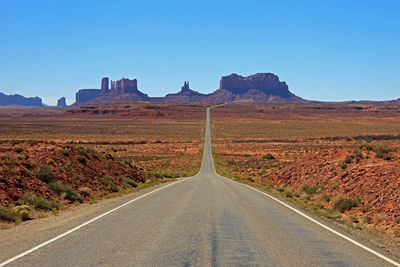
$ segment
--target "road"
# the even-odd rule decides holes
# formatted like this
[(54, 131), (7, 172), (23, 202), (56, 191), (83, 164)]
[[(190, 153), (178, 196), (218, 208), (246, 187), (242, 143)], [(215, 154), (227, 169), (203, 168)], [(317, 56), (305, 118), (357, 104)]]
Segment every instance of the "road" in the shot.
[(100, 265), (111, 266), (228, 266), (237, 265), (272, 266), (393, 266), (384, 260), (318, 225), (278, 202), (257, 191), (216, 174), (211, 152), (209, 110), (207, 110), (207, 119), (204, 153), (200, 172), (195, 176), (180, 181), (146, 195), (115, 210), (41, 246), (16, 257), (8, 264), (12, 266), (96, 266)]

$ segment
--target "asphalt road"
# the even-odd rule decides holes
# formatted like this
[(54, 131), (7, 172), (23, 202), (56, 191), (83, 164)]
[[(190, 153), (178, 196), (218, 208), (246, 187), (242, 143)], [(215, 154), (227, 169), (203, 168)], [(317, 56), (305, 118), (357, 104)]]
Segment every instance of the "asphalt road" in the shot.
[(236, 265), (271, 266), (392, 266), (387, 262), (327, 230), (268, 197), (252, 189), (216, 174), (211, 153), (209, 111), (207, 111), (207, 122), (203, 161), (200, 172), (194, 177), (188, 178), (145, 196), (114, 211), (58, 239), (11, 262), (10, 266), (143, 266), (229, 266)]

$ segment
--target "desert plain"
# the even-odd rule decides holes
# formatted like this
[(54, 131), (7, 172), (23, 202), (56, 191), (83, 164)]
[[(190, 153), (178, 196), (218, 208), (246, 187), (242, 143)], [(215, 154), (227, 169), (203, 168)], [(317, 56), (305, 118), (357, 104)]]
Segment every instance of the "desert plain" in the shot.
[[(277, 195), (283, 199), (308, 211), (360, 231), (364, 230), (376, 232), (395, 242), (400, 241), (400, 198), (399, 194), (400, 156), (400, 105), (382, 104), (332, 103), (283, 104), (230, 103), (212, 109), (211, 118), (213, 153), (218, 173)], [(165, 181), (195, 175), (200, 167), (204, 135), (205, 112), (208, 103), (170, 103), (125, 102), (110, 104), (94, 104), (68, 108), (33, 108), (9, 107), (0, 109), (0, 187), (1, 223), (4, 230), (23, 220), (46, 216), (82, 202), (95, 202)], [(22, 206), (34, 206), (33, 215), (16, 215), (15, 210)]]

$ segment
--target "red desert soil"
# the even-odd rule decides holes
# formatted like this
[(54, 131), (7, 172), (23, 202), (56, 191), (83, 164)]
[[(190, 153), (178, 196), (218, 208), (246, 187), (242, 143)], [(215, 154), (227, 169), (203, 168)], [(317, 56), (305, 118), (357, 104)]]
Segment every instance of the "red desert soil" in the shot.
[[(292, 188), (301, 188), (305, 186), (323, 186), (325, 193), (332, 196), (336, 196), (342, 194), (351, 199), (361, 199), (360, 205), (353, 211), (359, 220), (367, 224), (382, 225), (393, 227), (397, 224), (396, 219), (400, 218), (400, 199), (398, 193), (400, 189), (399, 176), (400, 178), (400, 164), (396, 161), (388, 161), (383, 159), (375, 158), (375, 152), (362, 152), (362, 158), (357, 162), (354, 158), (351, 163), (345, 164), (346, 156), (352, 155), (353, 152), (348, 150), (339, 150), (330, 149), (328, 150), (322, 150), (308, 154), (303, 158), (290, 165), (261, 177), (259, 182), (280, 185), (284, 184)], [(328, 208), (332, 208), (332, 203), (328, 201), (324, 204)]]
[(357, 227), (374, 228), (385, 231), (399, 240), (400, 234), (400, 197), (398, 193), (400, 188), (400, 105), (396, 104), (321, 103), (303, 104), (257, 104), (233, 103), (213, 109), (211, 116), (213, 135), (213, 150), (217, 171), (222, 174), (244, 182), (267, 188), (272, 185), (278, 193), (323, 216), (330, 217)]
[[(31, 192), (38, 196), (53, 202), (58, 202), (62, 198), (49, 188), (48, 184), (40, 179), (37, 173), (40, 166), (47, 165), (52, 169), (56, 183), (68, 186), (81, 193), (82, 195), (99, 192), (112, 192), (111, 188), (100, 181), (106, 177), (110, 177), (120, 188), (128, 187), (118, 177), (123, 177), (136, 182), (145, 182), (144, 177), (139, 171), (137, 167), (128, 162), (117, 162), (111, 155), (84, 148), (80, 148), (66, 145), (58, 145), (45, 142), (3, 142), (0, 145), (0, 205), (7, 206), (17, 204), (19, 199), (23, 199), (28, 192)], [(81, 192), (82, 188), (88, 188), (85, 192)]]

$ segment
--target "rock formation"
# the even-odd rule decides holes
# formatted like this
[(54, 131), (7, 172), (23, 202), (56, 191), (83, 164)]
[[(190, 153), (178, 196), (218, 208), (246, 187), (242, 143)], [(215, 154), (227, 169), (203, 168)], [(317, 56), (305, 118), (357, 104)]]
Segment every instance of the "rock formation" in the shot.
[(106, 78), (102, 78), (101, 87), (101, 93), (102, 95), (105, 94), (109, 93), (109, 78), (105, 77)]
[(189, 85), (189, 81), (185, 81), (183, 86), (181, 88), (181, 92), (189, 91), (190, 89)]
[(286, 83), (279, 80), (278, 76), (271, 73), (259, 73), (246, 77), (235, 74), (222, 77), (220, 83), (220, 88), (212, 93), (208, 94), (202, 94), (189, 88), (189, 82), (185, 81), (179, 92), (172, 94), (168, 94), (164, 97), (149, 97), (138, 90), (137, 79), (130, 80), (126, 78), (116, 81), (111, 81), (111, 87), (109, 90), (109, 78), (103, 78), (101, 82), (101, 89), (83, 89), (78, 92), (76, 98), (76, 103), (104, 103), (128, 101), (144, 101), (167, 102), (235, 102), (239, 101), (246, 102), (283, 102), (287, 103), (294, 102), (308, 102), (305, 100), (296, 96), (290, 92)]
[(110, 82), (108, 77), (103, 77), (101, 83), (101, 89), (80, 89), (76, 95), (76, 104), (87, 103), (108, 103), (112, 102), (133, 101), (144, 101), (149, 100), (149, 97), (138, 90), (137, 80), (135, 79), (131, 80), (126, 78), (122, 78), (121, 80), (111, 81), (111, 89), (109, 88)]
[(67, 107), (66, 100), (66, 98), (64, 97), (60, 97), (62, 98), (58, 99), (57, 103), (57, 107)]
[(121, 80), (113, 81), (111, 81), (111, 93), (116, 94), (139, 93), (138, 92), (137, 80), (135, 79), (131, 80), (126, 78), (122, 78)]
[(0, 94), (0, 105), (5, 106), (12, 105), (31, 106), (43, 106), (42, 99), (39, 97), (29, 97), (27, 98), (21, 95), (16, 94), (14, 95), (8, 95), (1, 93)]
[(230, 74), (232, 75), (222, 77), (220, 81), (220, 88), (213, 93), (205, 97), (205, 101), (210, 102), (288, 102), (307, 102), (301, 98), (296, 96), (289, 91), (285, 82), (280, 82), (278, 76), (271, 73), (258, 73), (250, 76), (245, 77), (235, 74)]
[(185, 81), (183, 86), (181, 87), (181, 91), (177, 93), (173, 94), (167, 94), (165, 97), (156, 99), (152, 98), (153, 101), (172, 102), (202, 102), (204, 98), (206, 95), (200, 93), (196, 91), (190, 89), (188, 81)]
[(76, 94), (76, 103), (85, 103), (99, 96), (101, 91), (100, 89), (80, 89)]

